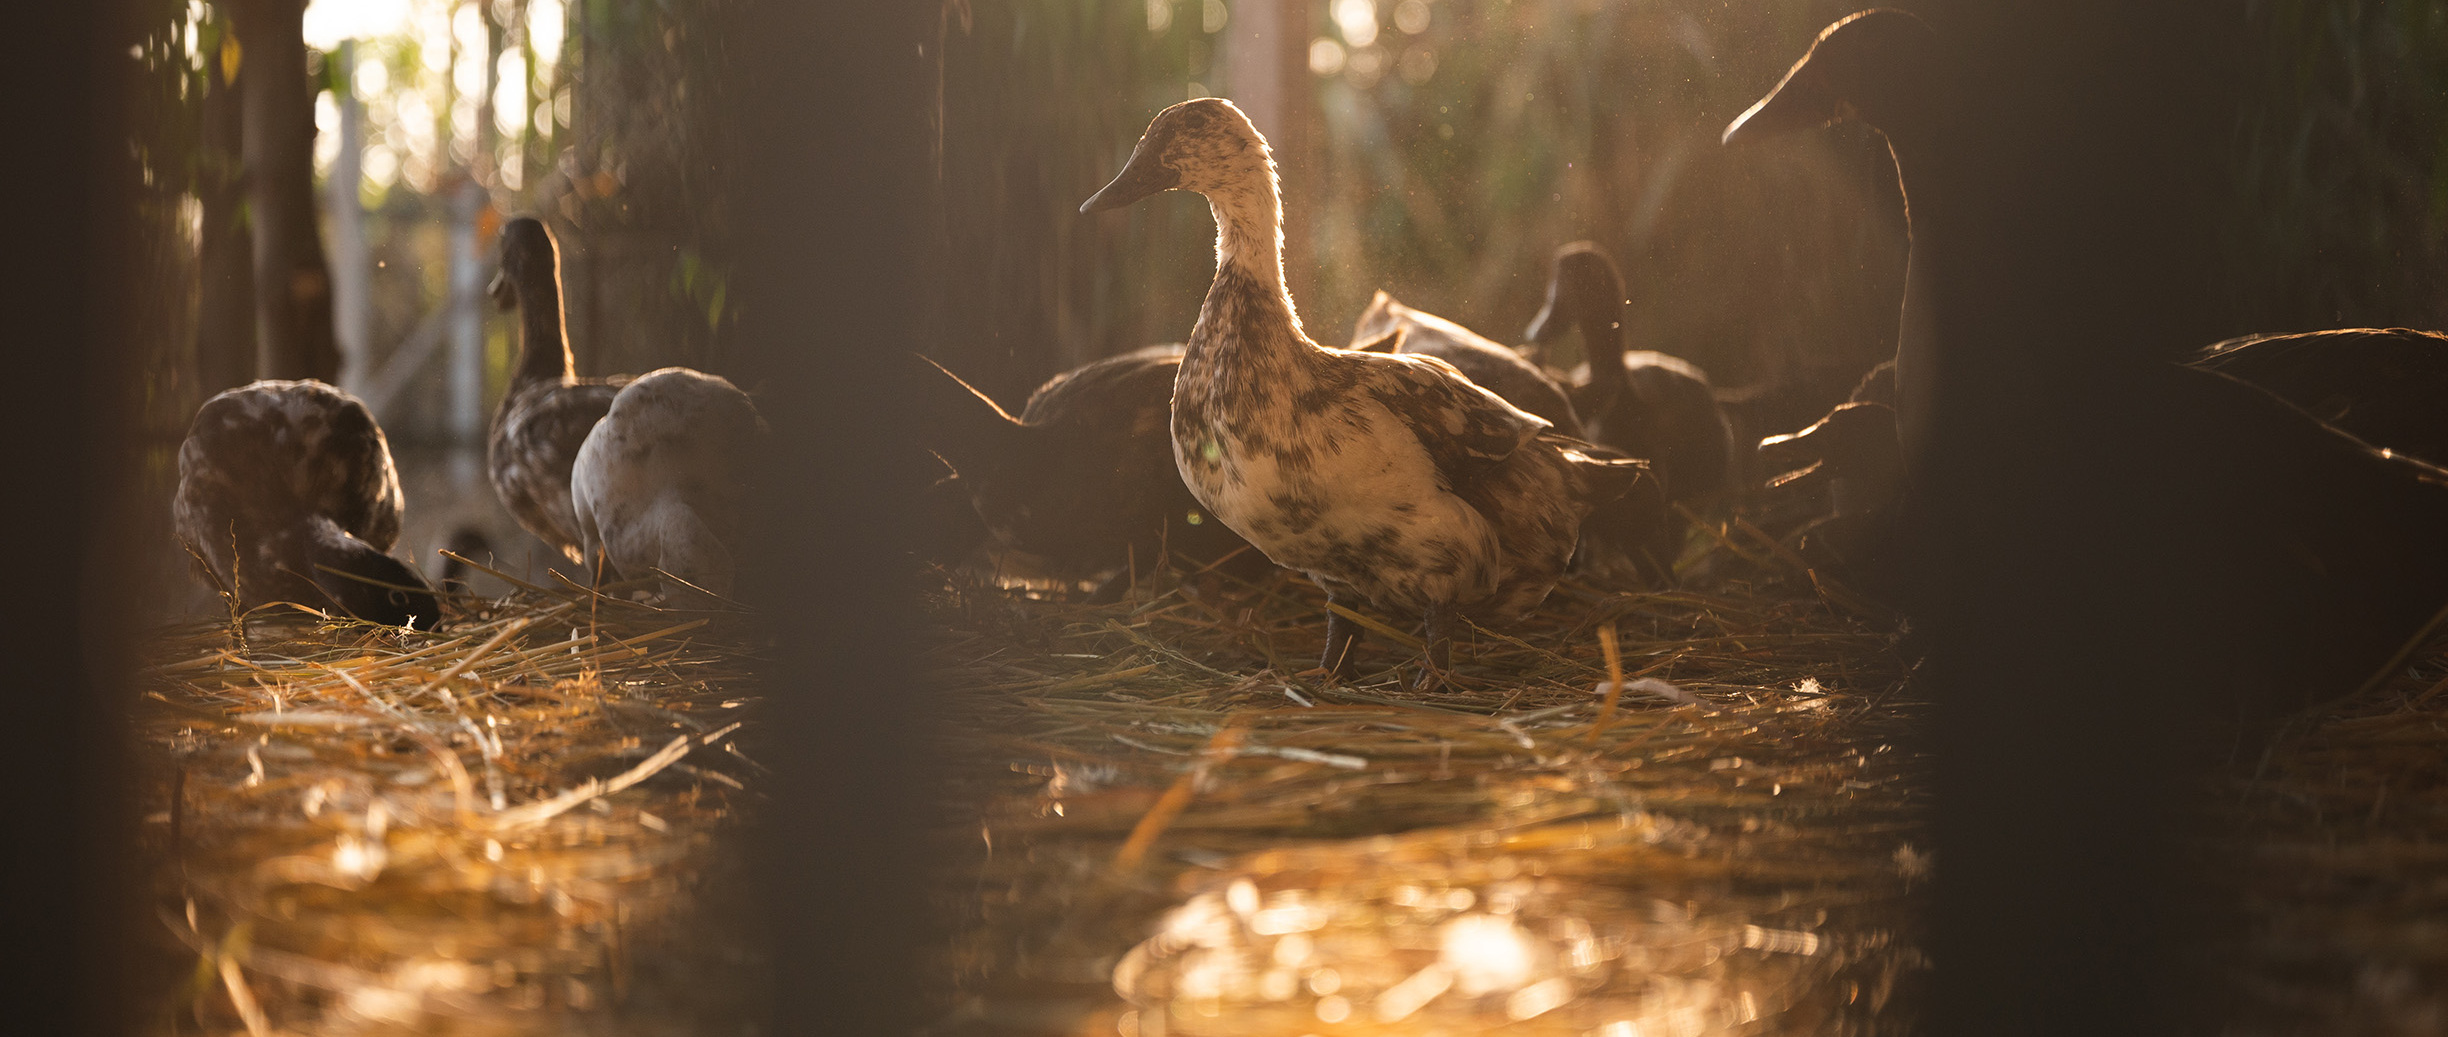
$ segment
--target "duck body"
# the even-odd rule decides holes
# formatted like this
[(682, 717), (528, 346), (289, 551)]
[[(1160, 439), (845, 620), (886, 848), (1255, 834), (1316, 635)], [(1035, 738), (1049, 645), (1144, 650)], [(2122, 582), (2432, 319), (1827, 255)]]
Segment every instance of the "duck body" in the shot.
[(1545, 304), (1524, 334), (1533, 343), (1552, 342), (1577, 329), (1590, 362), (1586, 377), (1573, 389), (1572, 400), (1592, 441), (1649, 461), (1670, 500), (1698, 509), (1731, 488), (1737, 454), (1732, 426), (1707, 375), (1695, 363), (1664, 352), (1625, 349), (1625, 289), (1613, 260), (1591, 242), (1576, 242), (1561, 247), (1555, 256)]
[(1000, 549), (1025, 555), (1065, 579), (1103, 580), (1097, 598), (1117, 597), (1131, 577), (1178, 559), (1198, 568), (1234, 556), (1236, 574), (1255, 578), (1273, 567), (1229, 527), (1213, 519), (1183, 483), (1173, 456), (1169, 409), (1184, 347), (1164, 344), (1122, 354), (1059, 373), (1034, 390), (1017, 418), (955, 378), (967, 419), (945, 423), (970, 430), (944, 448), (954, 459), (957, 481)]
[(713, 594), (728, 596), (734, 584), (746, 490), (741, 471), (765, 425), (749, 397), (723, 378), (673, 366), (642, 375), (621, 387), (604, 418), (588, 433), (574, 460), (571, 490), (574, 516), (584, 557), (601, 556), (611, 575), (640, 580), (663, 572)]
[(2421, 330), (2359, 328), (2245, 336), (2215, 343), (2186, 360), (2189, 365), (2233, 376), (2282, 399), (2369, 444), (2438, 464), (2448, 464), (2448, 335)]
[(174, 527), (215, 581), (235, 594), (241, 610), (275, 600), (340, 610), (361, 618), (394, 626), (420, 619), (429, 626), (439, 618), (439, 606), (420, 575), (385, 553), (398, 537), (404, 497), (386, 439), (364, 404), (348, 393), (320, 382), (264, 380), (220, 393), (200, 407), (178, 454), (180, 481), (173, 503)]
[(582, 379), (575, 376), (562, 314), (557, 245), (541, 221), (522, 216), (506, 223), (501, 233), (500, 272), (490, 290), (503, 309), (518, 311), (520, 351), (511, 383), (492, 420), (488, 437), (488, 475), (503, 504), (522, 526), (573, 561), (585, 561), (570, 485), (576, 458), (590, 431), (609, 411), (626, 378)]
[(1203, 357), (1196, 332), (1174, 393), (1173, 448), (1181, 477), (1196, 498), (1280, 565), (1301, 570), (1334, 593), (1347, 593), (1394, 612), (1421, 615), (1450, 608), (1460, 617), (1510, 621), (1542, 601), (1570, 558), (1580, 522), (1590, 511), (1587, 488), (1576, 483), (1571, 441), (1548, 432), (1544, 421), (1510, 406), (1435, 357), (1319, 349), (1272, 369), (1262, 394), (1235, 377), (1251, 343), (1215, 337)]
[(1904, 464), (1890, 404), (1858, 401), (1840, 404), (1820, 420), (1796, 432), (1762, 439), (1757, 447), (1764, 469), (1781, 473), (1767, 482), (1776, 502), (1807, 498), (1802, 508), (1809, 516), (1788, 538), (1798, 554), (1814, 566), (1861, 580), (1874, 595), (1892, 599), (1896, 580), (1892, 556), (1897, 506), (1904, 480)]
[[(1600, 460), (1438, 358), (1394, 351), (1325, 349), (1303, 334), (1281, 276), (1280, 202), (1267, 144), (1235, 106), (1206, 97), (1176, 105), (1157, 116), (1121, 174), (1082, 209), (1115, 207), (1175, 186), (1206, 194), (1218, 224), (1218, 267), (1175, 380), (1172, 409), (1173, 450), (1182, 480), (1202, 505), (1280, 565), (1302, 571), (1327, 590), (1331, 602), (1356, 599), (1426, 620), (1430, 655), (1421, 686), (1439, 682), (1460, 619), (1512, 620), (1544, 599), (1573, 553), (1581, 521), (1596, 504), (1624, 494), (1643, 469), (1639, 462)], [(1337, 676), (1348, 675), (1358, 628), (1330, 612), (1325, 666)]]
[[(2448, 470), (2378, 448), (2211, 363), (2177, 364), (2131, 360), (2082, 370), (2080, 408), (2034, 409), (2006, 441), (2015, 447), (2061, 434), (2081, 442), (2088, 429), (2046, 427), (2066, 409), (2101, 415), (2150, 414), (2133, 439), (2069, 463), (2117, 467), (2100, 480), (2122, 491), (2093, 499), (2026, 499), (2024, 505), (2048, 508), (2069, 526), (2068, 543), (2099, 545), (2145, 571), (2095, 575), (2136, 590), (2141, 600), (2092, 603), (2104, 614), (2180, 628), (2100, 632), (2149, 643), (2148, 653), (2189, 675), (2193, 690), (2233, 697), (2249, 730), (2283, 706), (2351, 691), (2368, 678), (2448, 600)], [(1887, 135), (1906, 201), (1912, 244), (1898, 354), (1890, 374), (1904, 478), (1901, 522), (1916, 532), (1935, 514), (1920, 465), (1930, 402), (1945, 393), (1939, 359), (1982, 343), (1941, 339), (1917, 272), (1944, 267), (1945, 229), (1957, 226), (1945, 192), (1917, 192), (1914, 178), (1925, 163), (1943, 167), (1957, 114), (1949, 111), (1943, 49), (1927, 24), (1904, 12), (1881, 8), (1830, 25), (1780, 85), (1727, 128), (1726, 141), (1857, 118)], [(2213, 346), (2241, 371), (2257, 348)], [(1932, 613), (1941, 605), (1924, 589), (1907, 608)], [(2010, 480), (1965, 481), (1964, 485), (2026, 492)], [(2273, 369), (2292, 362), (2281, 348), (2264, 354)], [(2045, 444), (2028, 453), (2049, 458)]]
[[(1565, 388), (1542, 369), (1516, 351), (1440, 316), (1406, 306), (1381, 289), (1358, 319), (1348, 348), (1357, 349), (1374, 344), (1391, 346), (1398, 341), (1401, 352), (1437, 357), (1450, 363), (1465, 376), (1519, 408), (1548, 421), (1555, 431), (1574, 438), (1586, 438), (1583, 422)], [(1398, 340), (1386, 337), (1397, 328), (1404, 333)]]

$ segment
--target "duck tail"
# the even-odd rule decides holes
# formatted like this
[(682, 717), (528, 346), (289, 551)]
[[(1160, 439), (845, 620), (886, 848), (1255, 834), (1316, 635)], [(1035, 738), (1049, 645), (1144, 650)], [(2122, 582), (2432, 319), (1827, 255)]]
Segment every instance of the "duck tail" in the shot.
[(1648, 460), (1631, 457), (1619, 451), (1549, 432), (1541, 437), (1554, 443), (1560, 450), (1574, 476), (1578, 496), (1593, 507), (1622, 499), (1644, 478), (1656, 481)]

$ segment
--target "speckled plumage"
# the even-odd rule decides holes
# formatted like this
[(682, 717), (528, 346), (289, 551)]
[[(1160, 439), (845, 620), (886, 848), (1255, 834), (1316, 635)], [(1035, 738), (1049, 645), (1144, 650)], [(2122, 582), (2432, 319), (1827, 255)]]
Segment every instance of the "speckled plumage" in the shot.
[(1474, 382), (1491, 390), (1511, 404), (1547, 420), (1558, 433), (1583, 439), (1584, 425), (1564, 387), (1521, 354), (1445, 318), (1406, 306), (1381, 289), (1356, 321), (1349, 348), (1358, 349), (1376, 342), (1393, 342), (1385, 336), (1399, 328), (1402, 332), (1399, 348), (1406, 353), (1433, 356), (1448, 361)]
[(178, 456), (180, 481), (172, 506), (177, 535), (197, 552), (214, 582), (238, 595), (242, 609), (270, 601), (289, 601), (397, 625), (416, 615), (430, 625), (440, 613), (430, 593), (389, 592), (320, 571), (318, 564), (387, 583), (424, 587), (417, 574), (383, 553), (397, 540), (404, 500), (385, 438), (367, 408), (353, 396), (321, 382), (264, 380), (218, 394), (198, 409)]
[(488, 474), (503, 504), (521, 525), (574, 561), (585, 561), (570, 491), (572, 467), (589, 431), (608, 412), (625, 379), (581, 379), (574, 376), (561, 308), (557, 246), (543, 223), (523, 216), (504, 225), (500, 241), (500, 271), (492, 291), (499, 303), (520, 313), (520, 350), (511, 384), (493, 418), (488, 439)]
[(734, 583), (745, 493), (744, 466), (765, 426), (749, 397), (723, 378), (673, 366), (645, 374), (625, 385), (578, 452), (572, 476), (572, 497), (582, 553), (591, 560), (599, 550), (612, 573), (625, 578), (648, 578), (659, 570), (715, 594), (728, 595)]
[[(1543, 601), (1572, 554), (1580, 522), (1595, 503), (1623, 493), (1640, 471), (1638, 464), (1592, 459), (1540, 418), (1507, 403), (1434, 356), (1321, 348), (1303, 333), (1281, 278), (1281, 210), (1273, 166), (1264, 140), (1230, 102), (1208, 97), (1172, 106), (1154, 120), (1122, 174), (1083, 209), (1110, 207), (1174, 186), (1206, 195), (1218, 225), (1218, 270), (1190, 338), (1174, 390), (1172, 427), (1177, 466), (1196, 499), (1279, 564), (1305, 572), (1336, 598), (1357, 597), (1388, 611), (1427, 619), (1433, 683), (1458, 620), (1507, 621)], [(1356, 628), (1330, 616), (1328, 666), (1347, 673)]]

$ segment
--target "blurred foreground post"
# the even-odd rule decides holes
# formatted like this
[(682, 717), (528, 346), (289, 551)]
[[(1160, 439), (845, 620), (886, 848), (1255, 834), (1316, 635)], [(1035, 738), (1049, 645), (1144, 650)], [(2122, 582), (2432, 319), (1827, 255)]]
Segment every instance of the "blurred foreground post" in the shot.
[(2100, 0), (1983, 0), (1924, 8), (1960, 58), (1965, 118), (1943, 161), (1909, 172), (1914, 216), (1943, 204), (1953, 217), (1944, 262), (1931, 268), (1937, 326), (1947, 345), (1924, 492), (1933, 537), (1924, 550), (1945, 604), (1929, 626), (1934, 648), (1924, 670), (1937, 709), (1937, 1035), (2136, 1035), (2207, 1031), (2182, 966), (2190, 907), (2174, 866), (2183, 823), (2186, 704), (2217, 699), (2201, 663), (2219, 640), (2199, 619), (2170, 611), (2186, 595), (2150, 582), (2149, 535), (2168, 493), (2137, 473), (2166, 469), (2167, 419), (2123, 390), (2137, 364), (2207, 340), (2216, 241), (2213, 205), (2228, 180), (2223, 147), (2234, 113), (2229, 64), (2241, 16), (2212, 3), (2137, 5)]
[(132, 471), (134, 379), (128, 377), (134, 293), (159, 288), (135, 281), (136, 176), (126, 135), (133, 31), (124, 4), (64, 3), (12, 8), (11, 29), (27, 59), (4, 63), (0, 86), (20, 100), (0, 122), (4, 205), (14, 247), (0, 251), (0, 287), (12, 316), (9, 370), (16, 398), (0, 410), (0, 490), (10, 594), (0, 596), (0, 646), (7, 656), (0, 697), (7, 702), (11, 745), (0, 763), (0, 932), (9, 966), (0, 970), (1, 1030), (12, 1034), (113, 1035), (130, 1031), (141, 1000), (130, 993), (132, 926), (145, 910), (133, 860), (123, 673), (128, 655), (118, 627), (129, 611), (122, 580), (138, 553), (128, 547), (124, 491)]
[(772, 624), (777, 643), (764, 717), (769, 800), (755, 834), (774, 984), (772, 1034), (905, 1034), (917, 1023), (919, 948), (929, 929), (917, 840), (935, 797), (920, 725), (934, 710), (913, 681), (908, 653), (916, 620), (903, 537), (911, 487), (900, 483), (914, 434), (906, 416), (908, 353), (926, 348), (940, 308), (932, 153), (936, 9), (894, 0), (766, 1), (728, 15), (733, 125), (724, 128), (738, 248), (736, 356), (742, 384), (762, 387), (760, 403), (774, 434), (760, 469), (769, 491), (741, 589)]
[(240, 46), (238, 80), (244, 113), (243, 143), (254, 250), (259, 343), (258, 377), (332, 380), (338, 377), (339, 353), (334, 332), (332, 286), (321, 243), (314, 200), (312, 149), (316, 132), (303, 37), (304, 0), (232, 0), (229, 6)]

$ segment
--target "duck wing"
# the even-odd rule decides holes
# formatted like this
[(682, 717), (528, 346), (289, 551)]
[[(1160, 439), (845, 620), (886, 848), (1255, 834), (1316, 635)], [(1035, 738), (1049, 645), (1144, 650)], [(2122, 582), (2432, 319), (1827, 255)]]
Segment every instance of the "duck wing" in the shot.
[(1410, 431), (1427, 451), (1437, 469), (1454, 486), (1475, 482), (1553, 426), (1549, 421), (1514, 406), (1495, 393), (1471, 381), (1451, 363), (1439, 358), (1416, 354), (1352, 351), (1337, 355), (1359, 366), (1361, 387)]
[(609, 411), (619, 386), (606, 383), (582, 383), (574, 385), (549, 384), (521, 390), (500, 412), (490, 446), (489, 473), (504, 504), (521, 525), (578, 562), (579, 530), (570, 494), (571, 473), (578, 453), (594, 425)]
[(2436, 464), (2448, 464), (2448, 412), (2441, 405), (2448, 397), (2448, 335), (2417, 330), (2356, 328), (2240, 337), (2210, 346), (2187, 360), (2189, 365), (2236, 377), (2288, 402), (2370, 444), (2408, 454)]

